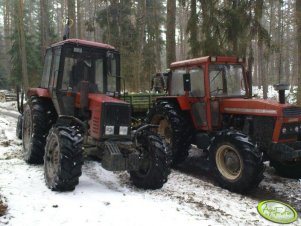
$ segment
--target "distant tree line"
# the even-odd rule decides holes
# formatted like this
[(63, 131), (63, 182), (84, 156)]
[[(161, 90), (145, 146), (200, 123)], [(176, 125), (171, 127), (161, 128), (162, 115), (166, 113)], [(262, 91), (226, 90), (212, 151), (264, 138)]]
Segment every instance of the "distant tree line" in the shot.
[(27, 86), (38, 85), (42, 70), (44, 51), (51, 43), (62, 40), (64, 29), (64, 18), (69, 17), (74, 21), (71, 31), (71, 37), (108, 43), (116, 47), (121, 53), (121, 69), (122, 75), (126, 80), (126, 87), (130, 90), (137, 91), (149, 89), (151, 76), (158, 71), (164, 71), (171, 62), (206, 55), (233, 55), (246, 57), (248, 64), (248, 68), (252, 71), (254, 84), (263, 88), (264, 98), (266, 98), (268, 85), (279, 83), (300, 84), (301, 60), (301, 1), (292, 0), (184, 0), (76, 0), (3, 0), (0, 3), (0, 15), (2, 23), (0, 28), (0, 87), (17, 84), (21, 82)]

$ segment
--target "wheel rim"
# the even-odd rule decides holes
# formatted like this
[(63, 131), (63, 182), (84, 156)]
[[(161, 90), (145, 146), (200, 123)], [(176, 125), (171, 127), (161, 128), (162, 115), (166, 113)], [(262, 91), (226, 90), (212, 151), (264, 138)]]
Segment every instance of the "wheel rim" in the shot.
[(159, 116), (157, 118), (156, 116), (152, 122), (152, 123), (157, 124), (159, 126), (157, 131), (160, 136), (165, 139), (166, 144), (171, 144), (172, 131), (171, 126), (169, 122), (165, 117)]
[(25, 156), (27, 156), (29, 152), (31, 140), (32, 134), (32, 124), (31, 111), (29, 110), (27, 110), (24, 115), (24, 119), (23, 134), (23, 145), (25, 153), (24, 152)]
[(219, 171), (227, 180), (234, 180), (238, 179), (241, 175), (243, 168), (243, 163), (240, 155), (236, 149), (228, 145), (223, 145), (218, 148), (218, 149), (216, 153), (216, 164)]
[(60, 162), (60, 149), (58, 141), (58, 139), (54, 134), (53, 136), (50, 140), (48, 145), (47, 146), (45, 164), (46, 168), (46, 172), (48, 179), (54, 179), (57, 174), (58, 174)]

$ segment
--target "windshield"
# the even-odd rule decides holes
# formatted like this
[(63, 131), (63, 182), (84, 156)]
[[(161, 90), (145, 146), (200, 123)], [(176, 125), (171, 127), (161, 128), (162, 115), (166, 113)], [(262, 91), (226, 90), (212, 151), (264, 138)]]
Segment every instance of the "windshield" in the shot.
[(100, 93), (113, 92), (117, 91), (118, 86), (117, 83), (118, 72), (116, 68), (118, 68), (118, 58), (115, 54), (111, 53), (112, 56), (109, 59), (104, 51), (98, 51), (83, 47), (66, 47), (64, 53), (63, 77), (61, 86), (62, 90), (71, 90), (76, 92), (80, 92), (80, 81), (84, 80), (89, 81), (89, 92), (96, 93)]
[(242, 96), (246, 95), (245, 82), (244, 84), (243, 70), (242, 65), (234, 64), (210, 64), (209, 67), (210, 90), (210, 95), (213, 96), (218, 96), (222, 97), (227, 96)]

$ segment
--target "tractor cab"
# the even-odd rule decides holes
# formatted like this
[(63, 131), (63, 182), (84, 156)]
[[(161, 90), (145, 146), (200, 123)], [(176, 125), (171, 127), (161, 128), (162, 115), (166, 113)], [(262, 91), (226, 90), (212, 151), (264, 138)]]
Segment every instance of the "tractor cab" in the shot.
[(220, 101), (227, 98), (248, 98), (250, 94), (249, 88), (242, 58), (230, 57), (210, 57), (209, 56), (195, 59), (177, 62), (171, 64), (172, 73), (169, 79), (169, 96), (182, 96), (182, 101), (179, 102), (184, 106), (186, 102), (186, 108), (191, 108), (192, 117), (196, 128), (203, 130), (211, 130), (215, 127), (222, 126), (219, 117)]
[(118, 96), (120, 92), (120, 61), (119, 54), (114, 47), (105, 44), (82, 40), (74, 39), (68, 39), (55, 44), (48, 48), (46, 52), (44, 68), (40, 87), (48, 90), (54, 101), (55, 109), (61, 114), (69, 114), (72, 107), (70, 104), (74, 103), (71, 96), (76, 97), (76, 94), (81, 92), (81, 86), (85, 86), (84, 91), (88, 93), (101, 94), (105, 94), (109, 96)]

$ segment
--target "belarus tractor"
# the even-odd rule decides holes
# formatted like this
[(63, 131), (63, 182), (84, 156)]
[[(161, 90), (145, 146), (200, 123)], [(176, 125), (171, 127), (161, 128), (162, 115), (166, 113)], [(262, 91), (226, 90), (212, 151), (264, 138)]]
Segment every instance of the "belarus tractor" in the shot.
[(23, 113), (19, 118), (17, 133), (22, 131), (23, 147), (23, 153), (25, 161), (30, 164), (37, 164), (44, 163), (44, 173), (47, 186), (52, 190), (64, 191), (73, 190), (78, 183), (82, 170), (84, 155), (88, 155), (100, 161), (104, 169), (111, 171), (128, 171), (133, 184), (140, 188), (149, 189), (160, 189), (166, 181), (170, 171), (168, 165), (168, 155), (162, 139), (155, 133), (151, 131), (151, 125), (144, 125), (131, 129), (131, 109), (129, 104), (119, 99), (121, 86), (120, 67), (120, 56), (118, 51), (110, 45), (77, 39), (67, 39), (51, 46), (46, 52), (44, 70), (39, 88), (30, 88), (27, 92), (27, 101), (23, 108)]
[(301, 178), (301, 139), (300, 135), (301, 127), (301, 108), (285, 103), (285, 86), (281, 85), (275, 86), (279, 93), (280, 102), (268, 100), (252, 99), (250, 74), (245, 70), (244, 58), (231, 57), (211, 57), (207, 56), (199, 58), (171, 63), (168, 85), (168, 96), (158, 98), (154, 106), (149, 110), (146, 120), (149, 123), (158, 125), (157, 131), (165, 140), (172, 154), (172, 160), (174, 165), (182, 162), (188, 156), (188, 152), (192, 144), (203, 152), (204, 159), (209, 161), (210, 169), (220, 186), (236, 192), (245, 192), (257, 186), (263, 178), (264, 166), (262, 162), (268, 160), (278, 173), (285, 176), (296, 178)]

